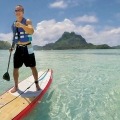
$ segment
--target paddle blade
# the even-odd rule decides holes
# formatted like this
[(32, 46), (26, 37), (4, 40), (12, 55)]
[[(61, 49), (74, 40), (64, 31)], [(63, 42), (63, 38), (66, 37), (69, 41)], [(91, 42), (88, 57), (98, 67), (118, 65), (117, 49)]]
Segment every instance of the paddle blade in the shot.
[(4, 80), (10, 81), (10, 77), (8, 72), (7, 72), (3, 75), (3, 79), (6, 79)]

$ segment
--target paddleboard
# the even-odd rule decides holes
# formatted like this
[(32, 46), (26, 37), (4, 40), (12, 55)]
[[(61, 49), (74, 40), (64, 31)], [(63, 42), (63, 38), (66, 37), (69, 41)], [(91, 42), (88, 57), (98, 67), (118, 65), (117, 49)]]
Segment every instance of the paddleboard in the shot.
[(20, 120), (26, 116), (35, 106), (42, 98), (44, 94), (45, 94), (49, 87), (52, 81), (52, 71), (53, 70), (49, 69), (45, 71), (42, 71), (38, 72), (38, 79), (41, 90), (37, 91), (36, 90), (36, 89), (33, 76), (31, 76), (19, 83), (19, 90), (17, 92), (13, 93), (10, 92), (12, 88), (0, 96), (0, 120)]

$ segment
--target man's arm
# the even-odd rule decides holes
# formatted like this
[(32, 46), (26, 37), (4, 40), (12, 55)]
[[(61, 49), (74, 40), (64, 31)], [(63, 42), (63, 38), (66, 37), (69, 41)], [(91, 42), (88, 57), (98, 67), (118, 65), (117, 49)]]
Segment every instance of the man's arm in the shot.
[(16, 27), (20, 27), (24, 29), (26, 33), (27, 32), (29, 34), (33, 34), (34, 32), (34, 31), (31, 20), (27, 19), (26, 22), (27, 25), (25, 25), (19, 22), (16, 22)]

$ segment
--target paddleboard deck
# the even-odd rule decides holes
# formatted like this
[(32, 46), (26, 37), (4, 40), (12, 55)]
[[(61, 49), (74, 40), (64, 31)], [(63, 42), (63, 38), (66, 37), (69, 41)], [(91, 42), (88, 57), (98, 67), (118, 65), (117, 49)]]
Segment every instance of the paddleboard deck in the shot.
[(13, 93), (10, 92), (12, 88), (6, 92), (2, 95), (0, 97), (0, 120), (20, 120), (28, 114), (34, 107), (38, 102), (39, 101), (41, 100), (43, 96), (46, 92), (50, 85), (52, 81), (52, 70), (51, 70), (47, 69), (49, 70), (43, 71), (38, 72), (39, 82), (39, 83), (41, 90), (37, 91), (36, 90), (36, 89), (33, 76), (31, 76), (19, 83), (19, 90), (17, 92)]

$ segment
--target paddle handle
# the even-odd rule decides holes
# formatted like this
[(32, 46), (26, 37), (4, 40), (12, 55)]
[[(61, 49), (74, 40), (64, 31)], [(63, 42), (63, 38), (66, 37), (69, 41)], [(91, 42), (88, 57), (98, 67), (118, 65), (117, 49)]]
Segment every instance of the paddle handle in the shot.
[(8, 62), (7, 73), (9, 69), (10, 62), (12, 51), (10, 51), (9, 60)]

